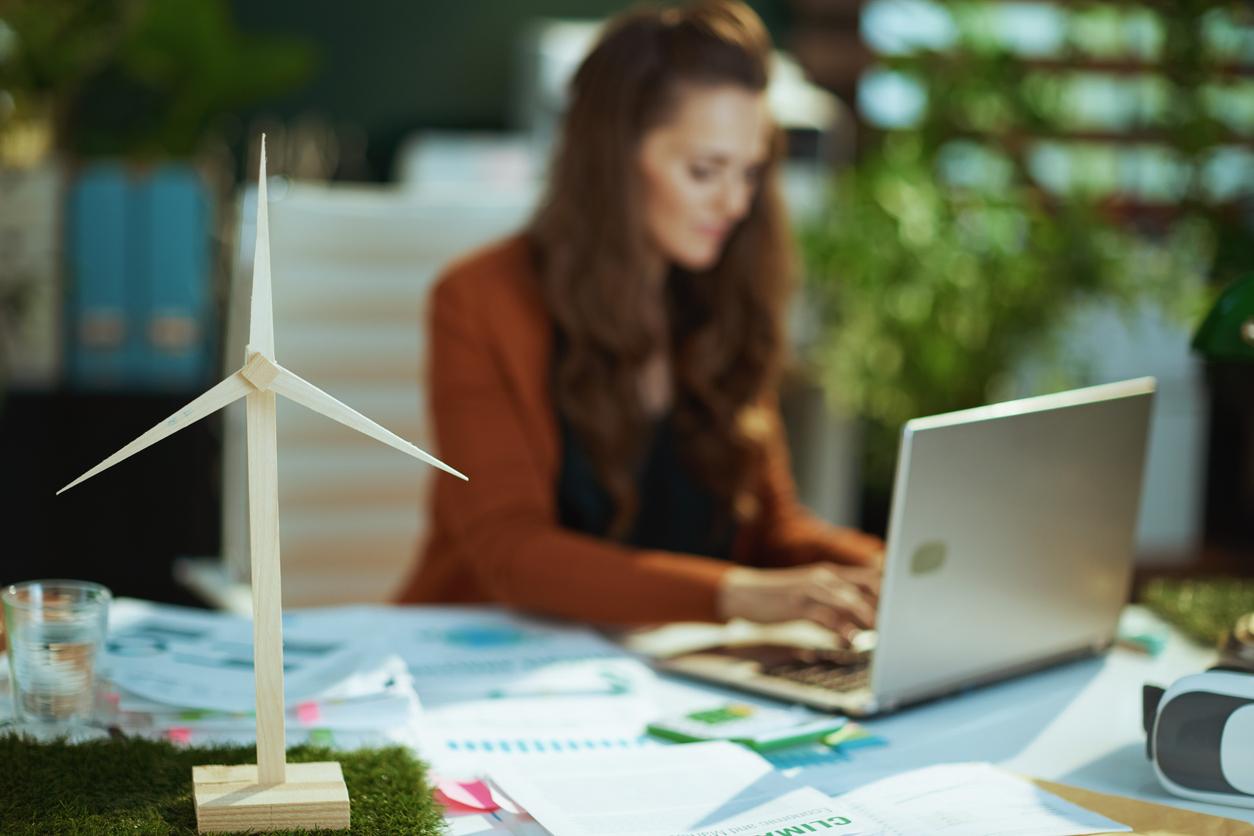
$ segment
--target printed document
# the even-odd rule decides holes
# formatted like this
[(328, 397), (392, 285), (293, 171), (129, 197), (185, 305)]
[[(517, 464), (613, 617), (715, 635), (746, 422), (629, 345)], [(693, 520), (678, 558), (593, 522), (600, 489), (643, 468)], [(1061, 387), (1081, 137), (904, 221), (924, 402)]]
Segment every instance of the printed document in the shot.
[[(255, 709), (252, 620), (202, 610), (123, 599), (114, 602), (109, 614), (109, 627), (101, 662), (104, 676), (136, 695), (159, 703), (218, 711), (246, 712)], [(284, 627), (284, 699), (289, 706), (315, 697), (365, 665), (377, 666), (377, 655), (365, 660), (360, 642), (353, 642), (339, 632), (312, 627)]]
[(734, 743), (714, 742), (528, 760), (523, 768), (502, 765), (493, 769), (490, 777), (507, 796), (554, 836), (584, 836), (593, 832), (605, 836), (764, 836), (779, 833), (867, 834), (823, 793), (787, 779), (760, 756)]
[(1074, 804), (987, 763), (959, 763), (925, 767), (877, 781), (835, 798), (833, 804), (850, 818), (873, 817), (881, 822), (885, 836), (911, 836), (925, 832), (933, 836), (969, 836), (974, 833), (1001, 836), (1080, 836), (1084, 834), (1131, 831), (1129, 827)]
[(284, 618), (285, 627), (357, 637), (373, 636), (405, 660), (425, 707), (481, 699), (552, 697), (557, 695), (618, 696), (652, 686), (653, 676), (648, 667), (589, 628), (520, 616), (495, 608), (455, 606), (410, 608), (365, 606), (289, 611)]

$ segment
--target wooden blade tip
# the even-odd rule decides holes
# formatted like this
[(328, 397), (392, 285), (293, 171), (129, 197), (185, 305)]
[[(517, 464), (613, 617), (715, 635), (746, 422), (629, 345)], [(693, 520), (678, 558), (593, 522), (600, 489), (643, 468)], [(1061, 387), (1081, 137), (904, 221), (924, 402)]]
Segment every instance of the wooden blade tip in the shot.
[(466, 475), (437, 458), (427, 453), (411, 443), (407, 442), (409, 452), (417, 458), (434, 467), (467, 482), (470, 480)]
[(90, 471), (80, 476), (55, 492), (54, 496), (58, 496), (86, 481), (92, 474)]
[(441, 470), (464, 481), (469, 481), (469, 477), (456, 469), (437, 459), (428, 455), (423, 455), (423, 460), (440, 470)]

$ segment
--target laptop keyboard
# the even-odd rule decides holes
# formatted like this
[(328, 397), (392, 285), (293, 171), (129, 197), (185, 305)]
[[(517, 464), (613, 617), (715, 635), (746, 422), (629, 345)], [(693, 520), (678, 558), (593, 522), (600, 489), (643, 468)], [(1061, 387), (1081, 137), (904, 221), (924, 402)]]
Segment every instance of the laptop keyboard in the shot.
[(807, 685), (833, 691), (851, 691), (866, 687), (869, 682), (869, 666), (864, 662), (851, 665), (827, 661), (812, 663), (797, 661), (763, 668), (762, 673)]
[(720, 647), (706, 652), (755, 662), (761, 675), (776, 677), (800, 684), (840, 692), (856, 690), (868, 686), (870, 653), (845, 649), (816, 649), (770, 644), (744, 644)]

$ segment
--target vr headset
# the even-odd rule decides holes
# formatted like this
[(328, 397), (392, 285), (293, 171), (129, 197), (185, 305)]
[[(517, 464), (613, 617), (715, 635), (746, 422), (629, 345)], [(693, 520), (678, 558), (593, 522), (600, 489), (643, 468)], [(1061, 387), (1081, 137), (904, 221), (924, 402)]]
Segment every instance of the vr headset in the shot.
[(1173, 794), (1196, 801), (1254, 807), (1254, 670), (1223, 666), (1182, 678), (1166, 689), (1148, 685), (1143, 687), (1143, 724), (1147, 734), (1147, 754), (1162, 785)]

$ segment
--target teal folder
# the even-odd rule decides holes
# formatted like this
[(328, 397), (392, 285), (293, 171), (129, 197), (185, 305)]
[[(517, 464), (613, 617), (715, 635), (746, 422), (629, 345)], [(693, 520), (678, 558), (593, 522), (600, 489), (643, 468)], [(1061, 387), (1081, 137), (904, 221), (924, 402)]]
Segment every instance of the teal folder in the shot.
[(211, 217), (209, 191), (194, 169), (184, 165), (165, 165), (133, 186), (133, 263), (132, 284), (141, 330), (143, 388), (162, 390), (192, 388), (207, 383), (210, 374), (212, 307), (210, 288), (211, 264)]
[(74, 388), (115, 389), (133, 385), (139, 376), (141, 346), (136, 325), (135, 300), (128, 287), (129, 233), (129, 185), (126, 171), (120, 165), (100, 164), (84, 169), (69, 191), (66, 216), (66, 263), (69, 287), (67, 299), (67, 350), (69, 382)]

